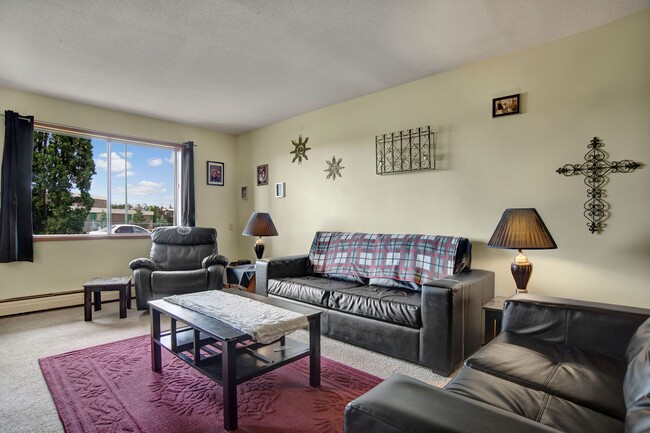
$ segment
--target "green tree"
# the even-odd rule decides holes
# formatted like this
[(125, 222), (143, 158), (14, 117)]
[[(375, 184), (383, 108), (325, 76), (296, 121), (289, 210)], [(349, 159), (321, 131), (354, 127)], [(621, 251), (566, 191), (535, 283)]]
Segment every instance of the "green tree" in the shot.
[(32, 197), (33, 225), (35, 234), (66, 234), (83, 233), (84, 223), (89, 214), (94, 201), (89, 193), (92, 177), (96, 172), (92, 153), (93, 147), (90, 139), (81, 138), (35, 131), (34, 136), (34, 147)]
[(146, 220), (141, 207), (137, 206), (134, 213), (132, 220), (133, 224), (144, 225), (146, 224)]

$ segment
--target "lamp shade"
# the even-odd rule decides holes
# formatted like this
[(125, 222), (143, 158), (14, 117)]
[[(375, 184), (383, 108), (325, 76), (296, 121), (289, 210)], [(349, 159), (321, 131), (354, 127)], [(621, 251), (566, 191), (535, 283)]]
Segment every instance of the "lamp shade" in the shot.
[(556, 249), (557, 245), (551, 235), (535, 208), (510, 208), (505, 210), (497, 226), (488, 243), (488, 246), (495, 248), (527, 250), (534, 249)]
[(249, 236), (277, 236), (278, 234), (277, 230), (269, 214), (270, 213), (254, 212), (251, 216), (245, 228), (242, 233), (242, 235)]

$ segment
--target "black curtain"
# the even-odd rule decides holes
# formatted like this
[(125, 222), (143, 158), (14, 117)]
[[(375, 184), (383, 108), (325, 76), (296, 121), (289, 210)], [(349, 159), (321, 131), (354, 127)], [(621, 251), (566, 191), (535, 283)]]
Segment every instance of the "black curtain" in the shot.
[(0, 200), (0, 262), (4, 263), (18, 261), (26, 261), (33, 262), (32, 199), (31, 193), (33, 148), (34, 140), (34, 120), (32, 116), (26, 117), (10, 111), (5, 111), (5, 137), (2, 164), (2, 174)]
[(195, 226), (195, 203), (194, 170), (194, 164), (193, 149), (194, 145), (192, 141), (187, 141), (189, 142), (183, 143), (181, 155), (181, 179), (182, 225), (191, 227)]

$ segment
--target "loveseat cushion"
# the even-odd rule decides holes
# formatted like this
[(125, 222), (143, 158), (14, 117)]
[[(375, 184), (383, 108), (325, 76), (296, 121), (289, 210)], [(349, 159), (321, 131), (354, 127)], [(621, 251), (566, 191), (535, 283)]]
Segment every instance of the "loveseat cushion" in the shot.
[[(622, 420), (612, 417), (576, 403), (538, 389), (533, 389), (494, 375), (469, 368), (463, 368), (458, 374), (445, 388), (446, 390), (499, 408), (565, 432), (578, 433), (623, 432), (624, 424)], [(581, 382), (572, 382), (575, 387), (589, 386)]]
[(296, 300), (319, 306), (326, 308), (328, 304), (330, 293), (336, 290), (359, 287), (359, 283), (350, 282), (313, 276), (305, 276), (303, 277), (289, 277), (269, 280), (267, 290), (268, 294)]
[(623, 381), (627, 367), (625, 361), (598, 354), (589, 353), (577, 348), (558, 343), (549, 342), (510, 332), (503, 332), (488, 345), (465, 361), (466, 366), (532, 389), (544, 392), (620, 420), (625, 418), (625, 406), (623, 398)]
[(418, 329), (421, 325), (421, 292), (377, 286), (360, 286), (356, 287), (343, 288), (330, 292), (328, 306), (329, 308), (343, 312), (399, 324)]
[(641, 325), (633, 336), (629, 343), (626, 355), (629, 363), (624, 382), (624, 396), (627, 409), (626, 421), (626, 433), (638, 433), (650, 431), (650, 319), (649, 319)]

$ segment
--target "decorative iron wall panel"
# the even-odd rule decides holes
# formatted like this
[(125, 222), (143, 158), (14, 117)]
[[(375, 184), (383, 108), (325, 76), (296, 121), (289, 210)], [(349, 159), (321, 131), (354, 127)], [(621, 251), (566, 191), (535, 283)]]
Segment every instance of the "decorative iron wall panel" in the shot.
[(376, 174), (381, 175), (394, 174), (415, 171), (435, 169), (435, 132), (431, 131), (430, 126), (429, 126), (386, 134), (376, 136)]

